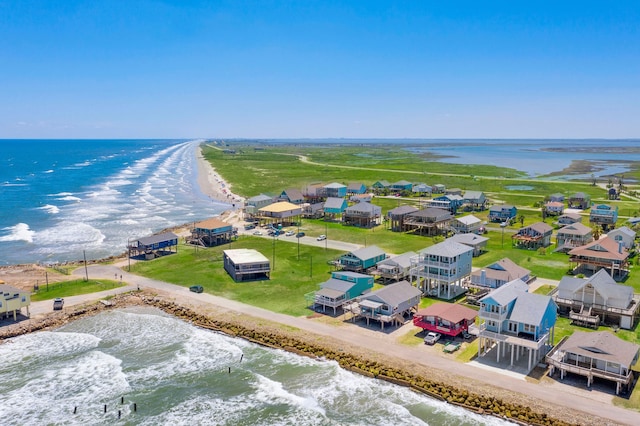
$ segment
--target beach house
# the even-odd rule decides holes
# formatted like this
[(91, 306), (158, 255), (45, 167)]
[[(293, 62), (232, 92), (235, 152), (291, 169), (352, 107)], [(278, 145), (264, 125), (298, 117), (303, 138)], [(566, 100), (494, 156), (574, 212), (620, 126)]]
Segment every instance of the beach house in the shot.
[(391, 323), (398, 325), (402, 325), (405, 321), (405, 316), (410, 314), (419, 306), (421, 298), (421, 292), (413, 286), (408, 281), (400, 281), (358, 297), (356, 303), (345, 306), (345, 311), (350, 311), (354, 316), (354, 320), (358, 318), (365, 318), (368, 326), (371, 320), (380, 322), (382, 331), (385, 325)]
[(485, 194), (481, 191), (468, 191), (470, 190), (464, 192), (463, 198), (463, 202), (465, 206), (465, 209), (472, 211), (481, 211), (485, 210), (488, 201)]
[(417, 255), (414, 251), (409, 251), (400, 255), (389, 257), (376, 263), (376, 269), (372, 271), (372, 275), (377, 276), (384, 282), (395, 282), (406, 279), (409, 277), (411, 265), (411, 258)]
[(348, 271), (337, 271), (332, 273), (330, 279), (320, 284), (320, 290), (308, 294), (304, 297), (313, 304), (313, 310), (321, 306), (324, 312), (327, 307), (333, 309), (334, 316), (338, 309), (343, 307), (345, 303), (372, 289), (374, 284), (374, 279), (372, 276)]
[(563, 214), (564, 210), (564, 203), (557, 201), (549, 201), (545, 203), (544, 207), (544, 211), (547, 216), (559, 216)]
[(293, 225), (299, 222), (302, 214), (302, 206), (285, 201), (280, 201), (261, 208), (258, 211), (256, 217), (261, 224), (281, 224), (284, 226)]
[(390, 191), (399, 193), (410, 192), (412, 189), (412, 183), (408, 181), (404, 180), (400, 180), (391, 184), (389, 188)]
[(433, 198), (433, 199), (425, 201), (424, 205), (427, 207), (441, 208), (449, 211), (454, 214), (463, 206), (464, 200), (461, 195), (449, 194), (445, 194)]
[(529, 226), (520, 228), (516, 234), (512, 235), (512, 242), (514, 247), (528, 249), (536, 249), (549, 246), (551, 243), (551, 237), (554, 229), (549, 225), (543, 222), (538, 222)]
[(277, 199), (279, 201), (286, 201), (293, 204), (299, 205), (304, 203), (305, 199), (303, 194), (301, 190), (293, 188), (283, 190)]
[(444, 194), (446, 190), (446, 186), (443, 184), (436, 184), (432, 185), (432, 193), (437, 194)]
[(517, 215), (517, 209), (515, 206), (507, 204), (503, 204), (499, 205), (492, 205), (489, 209), (489, 213), (488, 217), (489, 221), (494, 222), (500, 222), (498, 223), (506, 222), (512, 224), (515, 219)]
[(365, 194), (366, 190), (366, 186), (363, 183), (359, 182), (352, 182), (347, 185), (347, 195), (352, 195)]
[(403, 224), (405, 230), (410, 230), (417, 234), (430, 236), (446, 234), (448, 232), (450, 223), (454, 216), (449, 211), (437, 208), (429, 207), (409, 214), (404, 217)]
[(601, 269), (606, 269), (617, 282), (625, 278), (629, 271), (629, 252), (622, 244), (608, 237), (603, 237), (583, 246), (577, 247), (569, 251), (570, 261), (574, 274), (582, 273), (590, 275)]
[(342, 221), (344, 225), (348, 225), (366, 228), (370, 228), (378, 225), (381, 223), (382, 211), (381, 207), (365, 201), (362, 201), (346, 208), (342, 216)]
[(211, 218), (201, 222), (195, 223), (191, 231), (191, 235), (189, 239), (189, 244), (196, 244), (205, 247), (210, 247), (228, 243), (231, 241), (235, 233), (232, 225), (217, 218)]
[(255, 249), (233, 249), (223, 250), (223, 260), (224, 268), (234, 281), (239, 282), (247, 281), (268, 280), (270, 277), (270, 263), (268, 258)]
[(456, 234), (446, 239), (452, 241), (469, 246), (473, 249), (472, 255), (475, 257), (479, 256), (485, 252), (489, 238), (473, 233), (466, 233), (462, 234)]
[(333, 182), (322, 187), (322, 193), (324, 197), (339, 197), (344, 198), (347, 194), (347, 186), (339, 183)]
[(432, 188), (431, 186), (424, 183), (417, 183), (412, 186), (412, 190), (413, 194), (416, 194), (420, 196), (431, 196), (432, 192)]
[(348, 206), (347, 200), (343, 198), (337, 197), (330, 197), (325, 200), (323, 207), (324, 217), (328, 219), (333, 219), (342, 215)]
[(582, 222), (582, 217), (583, 216), (578, 213), (574, 213), (568, 212), (570, 213), (564, 213), (558, 217), (557, 222), (558, 225), (567, 225), (575, 223)]
[(589, 195), (583, 192), (577, 192), (568, 198), (568, 207), (575, 209), (586, 209), (590, 207), (591, 203), (591, 199)]
[(387, 256), (385, 252), (377, 246), (374, 245), (358, 249), (340, 256), (339, 261), (339, 265), (343, 270), (359, 272), (364, 272), (375, 267), (377, 263), (387, 258)]
[(630, 250), (635, 247), (636, 232), (626, 226), (614, 229), (608, 232), (606, 236), (610, 238), (619, 243), (628, 250)]
[(610, 324), (623, 329), (634, 329), (640, 307), (640, 295), (636, 295), (630, 286), (619, 284), (610, 276), (606, 270), (601, 269), (590, 277), (582, 278), (567, 276), (563, 277), (557, 287), (557, 291), (553, 293), (553, 297), (559, 308), (559, 313), (569, 317), (575, 324), (597, 328), (601, 324)]
[(477, 311), (456, 303), (446, 303), (440, 302), (419, 310), (413, 315), (413, 324), (417, 327), (419, 327), (428, 332), (435, 332), (451, 337), (455, 337), (468, 330), (470, 326), (474, 324), (477, 317)]
[(595, 378), (616, 383), (616, 396), (623, 390), (630, 391), (635, 380), (635, 376), (632, 368), (638, 361), (640, 346), (636, 344), (623, 340), (608, 331), (594, 332), (576, 331), (568, 337), (564, 337), (554, 349), (548, 353), (545, 359), (550, 368), (550, 378), (559, 370), (561, 381), (566, 377), (567, 373), (587, 377), (587, 386), (590, 388)]
[(268, 206), (274, 202), (274, 198), (265, 194), (260, 194), (246, 200), (243, 211), (245, 218), (251, 218), (255, 216), (260, 208)]
[(503, 258), (483, 268), (472, 272), (471, 277), (471, 284), (479, 287), (498, 288), (514, 280), (519, 279), (526, 283), (531, 279), (531, 271), (515, 263), (510, 258)]
[(26, 308), (26, 312), (27, 316), (30, 316), (29, 308), (30, 304), (30, 292), (5, 284), (0, 284), (0, 318), (13, 318), (13, 321), (17, 321), (18, 316), (21, 312), (22, 308)]
[(525, 372), (530, 372), (540, 360), (542, 360), (552, 346), (557, 315), (557, 306), (550, 296), (528, 293), (528, 285), (520, 279), (516, 279), (494, 290), (487, 295), (480, 299), (480, 309), (478, 313), (480, 323), (478, 341), (478, 355), (483, 358), (493, 352), (497, 363), (502, 359), (510, 359), (510, 367), (514, 367), (514, 363), (519, 362), (521, 355), (526, 361)]
[(556, 244), (557, 246), (556, 251), (563, 252), (567, 252), (576, 247), (585, 245), (593, 241), (593, 232), (591, 228), (580, 223), (575, 223), (573, 224), (567, 225), (558, 230), (556, 236)]
[(618, 218), (618, 205), (614, 206), (606, 204), (597, 204), (593, 203), (591, 207), (590, 213), (589, 220), (592, 225), (601, 225), (604, 231), (614, 228)]
[(390, 225), (390, 229), (395, 232), (402, 232), (406, 230), (404, 223), (406, 216), (412, 213), (419, 211), (419, 209), (413, 206), (407, 205), (402, 205), (387, 211), (387, 217)]
[(131, 258), (135, 257), (148, 260), (165, 255), (178, 251), (178, 236), (170, 231), (163, 233), (142, 238), (133, 241), (129, 241), (128, 246), (128, 256)]
[(466, 282), (471, 274), (473, 249), (466, 245), (448, 240), (439, 243), (421, 250), (416, 257), (411, 258), (410, 281), (426, 295), (448, 300), (455, 298), (467, 291)]
[(465, 216), (454, 218), (451, 221), (450, 225), (452, 229), (455, 233), (481, 233), (480, 229), (481, 229), (484, 224), (484, 222), (475, 216), (470, 214)]
[(389, 189), (391, 185), (387, 180), (380, 180), (375, 182), (372, 186), (373, 192), (377, 194), (383, 193), (389, 190)]

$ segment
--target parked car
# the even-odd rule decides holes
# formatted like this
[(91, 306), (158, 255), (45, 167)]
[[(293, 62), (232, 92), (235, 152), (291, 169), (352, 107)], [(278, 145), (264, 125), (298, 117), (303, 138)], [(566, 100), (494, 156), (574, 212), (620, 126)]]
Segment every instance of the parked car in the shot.
[(287, 231), (285, 234), (285, 236), (291, 236), (295, 235), (295, 232), (293, 231)]
[(441, 338), (441, 334), (440, 333), (432, 332), (428, 332), (428, 333), (424, 339), (425, 344), (429, 345), (433, 345)]
[(253, 232), (253, 235), (262, 235), (262, 232), (259, 230), (257, 230)]
[(255, 224), (251, 223), (250, 224), (246, 224), (244, 228), (246, 229), (244, 230), (248, 230), (255, 229)]
[(53, 304), (53, 310), (63, 310), (64, 300), (63, 298), (55, 298)]
[(326, 239), (327, 238), (326, 235), (322, 234), (323, 235), (319, 235), (317, 238), (317, 241), (321, 241)]
[(189, 287), (189, 290), (196, 293), (202, 293), (203, 291), (203, 287), (200, 285), (194, 285)]
[(305, 233), (304, 232), (300, 232), (295, 235), (297, 236), (295, 237), (300, 238), (305, 236)]

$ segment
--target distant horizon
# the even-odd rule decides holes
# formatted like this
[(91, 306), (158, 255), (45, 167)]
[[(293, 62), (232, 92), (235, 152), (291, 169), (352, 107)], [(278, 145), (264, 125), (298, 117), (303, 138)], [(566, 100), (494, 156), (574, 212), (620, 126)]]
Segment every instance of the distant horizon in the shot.
[(166, 138), (160, 137), (128, 137), (106, 138), (65, 138), (61, 137), (53, 138), (49, 137), (29, 138), (0, 138), (0, 142), (15, 141), (41, 141), (45, 140), (58, 141), (107, 141), (112, 140), (123, 141), (130, 140), (153, 141), (193, 141), (202, 139), (204, 141), (220, 140), (221, 141), (284, 141), (288, 140), (295, 141), (343, 140), (364, 141), (381, 141), (396, 140), (419, 141), (640, 141), (640, 135), (639, 137), (619, 138), (611, 137), (607, 138), (603, 137), (579, 138), (562, 138), (558, 137), (550, 138), (520, 137), (482, 138), (483, 137), (471, 138), (450, 138), (404, 137), (175, 137), (170, 137)]

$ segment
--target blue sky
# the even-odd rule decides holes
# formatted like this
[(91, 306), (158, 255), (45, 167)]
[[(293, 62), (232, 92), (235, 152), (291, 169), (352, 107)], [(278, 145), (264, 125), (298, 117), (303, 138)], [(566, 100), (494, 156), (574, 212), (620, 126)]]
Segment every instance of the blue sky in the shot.
[(640, 3), (633, 1), (601, 2), (579, 1), (453, 1), (435, 0), (391, 1), (150, 1), (66, 1), (0, 0), (0, 138), (341, 138), (640, 138)]

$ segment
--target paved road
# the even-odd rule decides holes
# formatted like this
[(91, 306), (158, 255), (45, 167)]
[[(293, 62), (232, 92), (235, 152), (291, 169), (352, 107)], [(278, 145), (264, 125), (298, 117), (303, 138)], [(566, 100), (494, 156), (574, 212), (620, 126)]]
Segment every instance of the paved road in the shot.
[[(387, 355), (447, 372), (459, 376), (461, 382), (469, 381), (468, 378), (517, 393), (526, 394), (551, 404), (569, 407), (623, 424), (635, 425), (640, 424), (640, 414), (611, 405), (597, 392), (592, 393), (559, 383), (550, 384), (538, 384), (525, 381), (523, 376), (492, 368), (480, 368), (471, 364), (463, 364), (434, 352), (436, 347), (419, 346), (415, 347), (397, 344), (397, 338), (409, 332), (413, 326), (410, 323), (390, 333), (362, 327), (356, 324), (342, 323), (339, 329), (334, 326), (304, 317), (292, 317), (205, 293), (195, 294), (184, 287), (131, 274), (115, 265), (93, 265), (88, 268), (89, 277), (97, 279), (111, 279), (116, 274), (121, 275), (128, 286), (93, 294), (65, 298), (65, 305), (70, 306), (101, 298), (109, 295), (141, 288), (161, 290), (194, 305), (212, 304), (220, 308), (283, 324), (320, 335), (330, 336), (344, 342), (345, 347), (358, 346), (374, 352), (380, 352), (382, 347)], [(32, 314), (51, 312), (51, 301), (32, 303), (31, 308)], [(76, 271), (80, 275), (84, 275), (84, 269)]]

